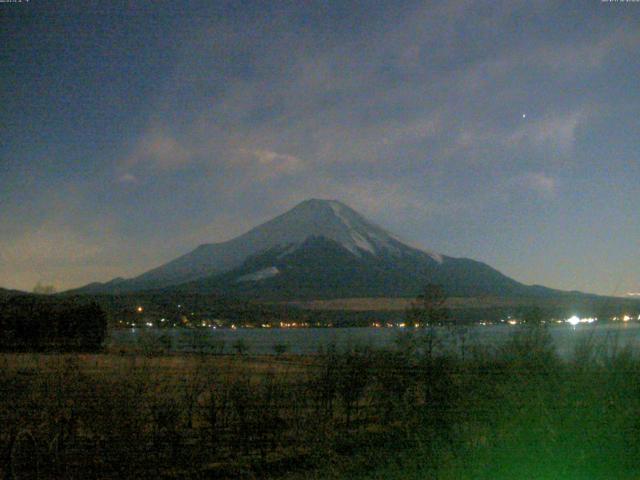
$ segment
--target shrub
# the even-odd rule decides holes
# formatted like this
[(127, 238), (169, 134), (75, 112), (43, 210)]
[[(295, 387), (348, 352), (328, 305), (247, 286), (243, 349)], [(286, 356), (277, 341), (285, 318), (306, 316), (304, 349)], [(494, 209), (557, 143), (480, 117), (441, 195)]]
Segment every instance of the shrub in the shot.
[(370, 377), (370, 370), (372, 357), (369, 349), (356, 348), (343, 353), (338, 357), (337, 380), (337, 391), (343, 403), (345, 410), (347, 429), (351, 422), (353, 411), (357, 409), (357, 403), (363, 395), (369, 383)]
[(273, 349), (274, 353), (278, 356), (282, 355), (288, 351), (289, 347), (287, 344), (283, 343), (277, 343), (273, 345)]
[(232, 347), (236, 352), (238, 354), (243, 355), (248, 352), (249, 348), (249, 345), (244, 338), (239, 338), (232, 343)]

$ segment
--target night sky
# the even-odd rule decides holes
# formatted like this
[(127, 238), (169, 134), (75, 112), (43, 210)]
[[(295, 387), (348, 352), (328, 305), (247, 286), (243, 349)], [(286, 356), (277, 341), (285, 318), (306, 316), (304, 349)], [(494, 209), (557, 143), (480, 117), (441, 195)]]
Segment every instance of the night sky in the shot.
[(31, 290), (38, 281), (63, 289), (141, 273), (205, 243), (227, 240), (311, 197), (339, 199), (410, 243), (449, 255), (478, 259), (525, 283), (617, 295), (640, 291), (640, 3), (592, 0), (552, 2), (527, 1), (337, 2), (109, 1), (25, 0), (21, 3), (0, 3), (0, 287)]

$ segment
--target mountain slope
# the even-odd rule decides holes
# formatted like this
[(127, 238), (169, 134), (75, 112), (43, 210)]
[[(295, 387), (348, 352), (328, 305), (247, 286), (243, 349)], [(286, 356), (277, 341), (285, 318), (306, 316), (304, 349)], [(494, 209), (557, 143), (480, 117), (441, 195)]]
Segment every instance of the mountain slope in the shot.
[(443, 284), (451, 295), (467, 296), (482, 295), (546, 295), (555, 291), (541, 287), (529, 287), (509, 278), (485, 264), (468, 259), (450, 257), (413, 248), (363, 217), (347, 206), (337, 201), (312, 199), (301, 203), (287, 212), (230, 241), (216, 244), (204, 244), (189, 253), (132, 279), (116, 279), (104, 284), (91, 284), (78, 290), (83, 293), (117, 293), (147, 290), (227, 294), (276, 299), (319, 298), (335, 298), (343, 296), (413, 296), (427, 283)]
[(446, 285), (450, 293), (458, 295), (481, 294), (518, 294), (527, 288), (483, 264), (471, 260), (442, 257), (442, 261), (436, 261), (429, 255), (418, 250), (406, 250), (375, 255), (363, 251), (358, 257), (339, 243), (324, 237), (311, 237), (290, 253), (286, 248), (276, 248), (250, 258), (241, 266), (228, 272), (191, 282), (172, 288), (183, 292), (231, 294), (273, 299), (284, 298), (330, 298), (354, 296), (399, 296), (414, 295), (427, 283), (432, 282)]
[(273, 248), (282, 246), (294, 248), (310, 237), (319, 236), (333, 240), (339, 243), (356, 256), (360, 256), (362, 252), (377, 253), (384, 251), (397, 251), (405, 247), (402, 243), (381, 228), (373, 224), (345, 205), (336, 201), (310, 199), (303, 202), (287, 212), (267, 222), (232, 240), (222, 243), (201, 245), (191, 252), (163, 265), (132, 279), (126, 280), (117, 279), (105, 284), (94, 283), (84, 287), (78, 291), (96, 293), (101, 291), (110, 292), (118, 291), (122, 292), (164, 287), (182, 283), (240, 267), (247, 258)]

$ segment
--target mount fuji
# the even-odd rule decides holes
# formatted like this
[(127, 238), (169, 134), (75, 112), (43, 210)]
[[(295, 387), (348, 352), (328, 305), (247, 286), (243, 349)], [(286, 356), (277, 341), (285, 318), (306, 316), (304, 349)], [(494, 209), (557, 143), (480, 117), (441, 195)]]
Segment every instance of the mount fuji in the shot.
[(495, 295), (500, 296), (545, 296), (557, 291), (538, 286), (526, 286), (504, 275), (486, 264), (466, 258), (456, 258), (412, 247), (339, 201), (311, 199), (299, 204), (285, 213), (227, 242), (201, 245), (191, 252), (131, 279), (118, 278), (106, 283), (94, 283), (78, 289), (77, 293), (120, 293), (155, 290), (247, 296), (255, 298), (280, 299), (414, 296), (427, 283), (442, 284), (450, 295), (461, 296)]

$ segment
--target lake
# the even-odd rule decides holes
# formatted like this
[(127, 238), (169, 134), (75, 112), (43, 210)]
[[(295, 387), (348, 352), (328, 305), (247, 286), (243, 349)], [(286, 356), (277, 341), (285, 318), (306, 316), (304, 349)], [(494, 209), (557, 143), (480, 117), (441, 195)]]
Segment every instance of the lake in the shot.
[[(241, 339), (248, 348), (248, 354), (274, 354), (274, 345), (283, 344), (287, 346), (287, 352), (295, 354), (316, 354), (320, 348), (334, 344), (340, 349), (350, 346), (363, 345), (380, 348), (392, 346), (399, 335), (412, 329), (390, 328), (314, 328), (282, 329), (240, 328), (236, 330), (228, 329), (170, 329), (139, 328), (112, 331), (109, 342), (112, 347), (126, 347), (152, 342), (164, 335), (168, 337), (172, 351), (187, 352), (198, 350), (229, 353), (235, 352), (233, 345)], [(627, 346), (640, 348), (640, 324), (636, 322), (623, 323), (567, 325), (554, 325), (549, 328), (559, 354), (566, 358), (572, 354), (576, 346), (585, 341), (592, 340), (598, 345), (604, 345), (610, 350)], [(519, 327), (507, 325), (468, 326), (467, 340), (468, 344), (498, 345), (506, 340)]]

